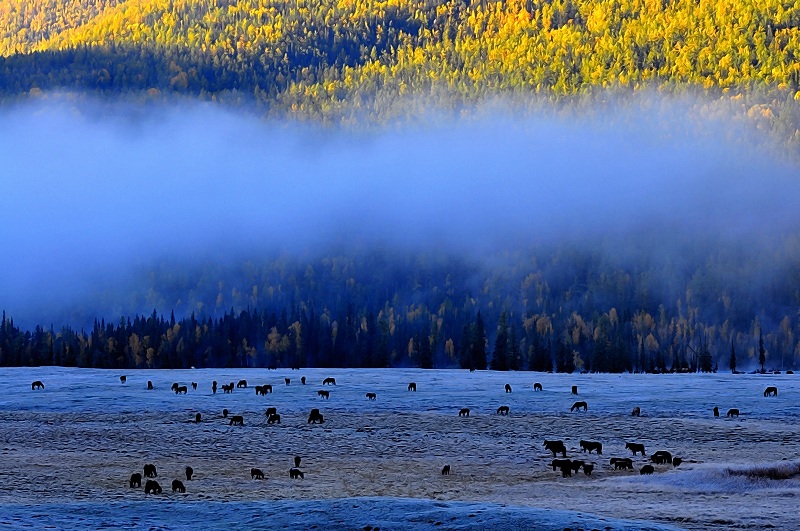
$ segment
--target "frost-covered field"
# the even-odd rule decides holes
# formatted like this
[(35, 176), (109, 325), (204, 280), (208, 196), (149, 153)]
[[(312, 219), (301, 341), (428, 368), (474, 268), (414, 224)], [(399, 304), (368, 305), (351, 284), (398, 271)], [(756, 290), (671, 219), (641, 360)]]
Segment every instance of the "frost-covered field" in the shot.
[[(119, 383), (122, 372), (48, 367), (0, 370), (0, 457), (0, 526), (65, 527), (225, 527), (359, 529), (374, 525), (386, 529), (422, 528), (567, 529), (656, 529), (674, 526), (692, 529), (800, 529), (800, 427), (800, 375), (575, 375), (452, 371), (305, 369), (301, 370), (229, 369), (126, 372), (127, 384)], [(638, 469), (650, 460), (636, 455), (634, 471), (613, 471), (608, 459), (631, 456), (624, 443), (643, 442), (649, 454), (664, 449), (686, 460), (678, 468), (657, 464), (653, 476), (641, 476)], [(564, 439), (570, 456), (597, 464), (593, 474), (563, 478), (549, 467), (552, 457), (542, 446), (544, 439)], [(163, 495), (151, 495), (128, 487), (128, 478), (148, 463), (156, 464)], [(211, 381), (234, 382), (247, 379), (249, 388), (211, 394)], [(603, 442), (603, 456), (581, 454), (578, 442), (583, 439)], [(293, 456), (302, 456), (303, 481), (288, 478)], [(244, 427), (232, 426), (222, 416), (223, 407), (244, 418)], [(319, 407), (326, 420), (321, 426), (306, 423), (310, 409)], [(263, 411), (273, 405), (281, 415), (281, 424), (268, 425)], [(176, 477), (185, 481), (187, 493), (173, 494), (169, 486)], [(256, 397), (253, 386), (270, 383), (274, 393)], [(169, 389), (173, 382), (189, 386), (188, 394), (176, 395)], [(588, 411), (569, 412), (574, 400), (588, 401)], [(778, 398), (762, 396), (768, 384), (779, 387)], [(265, 480), (250, 480), (252, 466), (264, 470)], [(729, 407), (741, 409), (738, 419), (723, 418)], [(500, 405), (510, 406), (509, 417), (494, 414)], [(30, 390), (33, 380), (43, 380), (45, 390)], [(196, 475), (186, 482), (184, 468), (190, 464)], [(335, 377), (337, 386), (321, 386), (325, 377)], [(445, 463), (453, 467), (450, 477), (439, 474)], [(317, 396), (319, 389), (330, 390), (329, 401)], [(642, 417), (630, 417), (633, 406), (641, 407)], [(714, 419), (711, 410), (716, 404), (724, 416)], [(463, 407), (471, 408), (469, 418), (457, 416)], [(417, 384), (417, 393), (405, 390), (411, 381)], [(533, 382), (540, 382), (545, 390), (533, 392)], [(378, 394), (374, 402), (364, 397), (367, 391)], [(578, 397), (571, 395), (571, 385), (578, 385)], [(148, 379), (156, 389), (145, 390)]]

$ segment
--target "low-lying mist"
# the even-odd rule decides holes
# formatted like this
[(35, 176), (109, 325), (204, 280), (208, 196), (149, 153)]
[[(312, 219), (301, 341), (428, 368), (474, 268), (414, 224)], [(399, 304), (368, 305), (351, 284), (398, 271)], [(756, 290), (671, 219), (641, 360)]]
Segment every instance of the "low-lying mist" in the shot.
[[(434, 118), (367, 131), (272, 122), (205, 104), (184, 104), (149, 109), (125, 107), (100, 112), (57, 99), (0, 110), (0, 250), (0, 306), (24, 326), (46, 323), (81, 325), (94, 316), (117, 320), (120, 315), (98, 315), (91, 302), (98, 289), (112, 289), (123, 301), (131, 291), (144, 291), (141, 272), (165, 262), (187, 265), (196, 260), (224, 265), (273, 255), (318, 256), (335, 249), (382, 249), (400, 253), (444, 253), (490, 268), (507, 253), (562, 243), (592, 246), (622, 264), (645, 255), (680, 263), (687, 248), (726, 245), (759, 256), (768, 241), (785, 238), (799, 229), (796, 200), (800, 191), (797, 168), (752, 146), (747, 135), (731, 135), (732, 121), (704, 122), (702, 132), (693, 128), (692, 106), (679, 101), (650, 107), (648, 114), (631, 107), (612, 105), (585, 118), (561, 118), (555, 113), (518, 113), (495, 104), (465, 118)], [(764, 255), (764, 275), (776, 271), (775, 256)], [(121, 302), (119, 307), (132, 312), (147, 312), (151, 309)]]

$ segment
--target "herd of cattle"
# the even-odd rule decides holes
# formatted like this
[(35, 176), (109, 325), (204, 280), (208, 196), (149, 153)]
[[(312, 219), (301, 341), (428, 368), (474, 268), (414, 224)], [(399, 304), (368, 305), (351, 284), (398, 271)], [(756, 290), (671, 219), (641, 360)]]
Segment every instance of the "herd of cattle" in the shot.
[[(567, 446), (560, 440), (544, 440), (544, 449), (553, 453), (552, 470), (561, 472), (562, 477), (568, 477), (582, 469), (585, 475), (590, 476), (596, 465), (580, 459), (567, 459)], [(650, 462), (640, 468), (640, 475), (651, 474), (655, 471), (654, 465), (671, 465), (676, 468), (683, 462), (682, 458), (673, 455), (667, 450), (658, 450), (649, 457)], [(146, 479), (144, 490), (146, 494), (161, 494), (162, 489), (156, 480), (157, 472), (155, 465), (145, 464), (143, 474)], [(612, 457), (608, 463), (613, 470), (633, 470), (634, 466), (632, 457)], [(601, 442), (580, 440), (579, 445), (582, 453), (602, 455), (603, 446)], [(638, 453), (643, 457), (647, 456), (644, 443), (627, 442), (624, 449), (631, 451), (634, 458)], [(294, 467), (290, 468), (289, 473), (291, 479), (302, 479), (306, 476), (300, 468), (301, 456), (294, 456)], [(240, 415), (229, 415), (228, 409), (223, 409), (223, 418), (228, 419), (231, 426), (244, 426), (244, 417)], [(234, 389), (248, 388), (248, 382), (240, 379), (236, 384), (232, 382), (221, 385), (224, 393), (232, 393)], [(324, 417), (318, 408), (313, 408), (309, 414), (307, 424), (324, 424)], [(268, 424), (280, 423), (281, 418), (275, 407), (268, 407), (265, 413)], [(131, 475), (129, 481), (130, 488), (141, 488), (142, 474), (137, 472)], [(269, 384), (255, 386), (255, 395), (265, 395), (273, 392), (273, 386)], [(185, 483), (176, 478), (172, 483), (172, 493), (186, 493)], [(170, 389), (176, 394), (186, 394), (189, 387), (175, 382)], [(587, 401), (576, 401), (569, 411), (588, 411)], [(768, 386), (764, 392), (764, 397), (778, 397), (778, 389), (774, 386)], [(257, 468), (251, 468), (251, 479), (264, 479), (264, 472)], [(500, 406), (496, 411), (497, 415), (507, 416), (510, 410), (509, 406)], [(31, 390), (44, 390), (44, 383), (38, 380), (31, 383)], [(732, 408), (727, 411), (726, 417), (738, 417), (740, 413), (738, 409)], [(470, 408), (461, 408), (458, 413), (458, 417), (469, 417)], [(185, 469), (186, 480), (191, 480), (194, 470), (188, 465)], [(329, 399), (331, 394), (326, 390), (318, 390), (317, 395), (322, 398)], [(336, 385), (336, 379), (328, 377), (322, 381), (322, 385)], [(641, 413), (640, 406), (635, 406), (631, 412), (631, 416), (639, 417)], [(366, 398), (371, 401), (377, 400), (377, 393), (367, 391)], [(448, 463), (441, 471), (441, 475), (449, 475), (452, 467)], [(407, 385), (407, 391), (417, 392), (417, 386), (414, 381)], [(533, 391), (542, 391), (544, 386), (536, 381), (533, 386)], [(212, 392), (216, 394), (218, 387), (217, 381), (212, 382)], [(511, 393), (512, 389), (510, 384), (504, 384), (505, 393)], [(719, 408), (714, 406), (713, 416), (720, 417)], [(156, 389), (151, 381), (147, 381), (147, 390)], [(578, 386), (572, 386), (571, 391), (573, 395), (578, 395)], [(118, 377), (123, 385), (128, 381), (125, 375)], [(196, 413), (195, 422), (202, 422), (201, 413)], [(197, 382), (191, 382), (192, 389), (197, 390)], [(306, 377), (301, 377), (301, 384), (306, 385)], [(291, 379), (285, 377), (285, 384), (290, 385)]]

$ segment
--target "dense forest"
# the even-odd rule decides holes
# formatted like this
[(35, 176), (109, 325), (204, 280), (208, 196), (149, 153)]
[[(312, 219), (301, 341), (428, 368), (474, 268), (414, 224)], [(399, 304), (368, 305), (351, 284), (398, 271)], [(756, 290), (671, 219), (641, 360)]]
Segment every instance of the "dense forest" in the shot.
[(174, 308), (169, 318), (156, 312), (110, 321), (97, 320), (86, 330), (37, 326), (33, 331), (21, 330), (5, 312), (0, 330), (0, 365), (52, 364), (118, 368), (251, 367), (335, 366), (340, 367), (378, 367), (397, 366), (487, 368), (500, 370), (613, 371), (704, 371), (738, 369), (796, 369), (800, 364), (800, 240), (794, 235), (766, 254), (745, 251), (740, 245), (694, 246), (668, 257), (645, 252), (633, 264), (599, 247), (560, 245), (547, 249), (506, 254), (488, 267), (478, 260), (446, 255), (355, 252), (319, 257), (281, 257), (226, 267), (210, 262), (190, 268), (170, 263), (147, 271), (127, 297), (109, 293), (94, 302), (104, 315), (129, 315), (133, 307)]
[[(551, 102), (564, 98), (600, 103), (610, 95), (645, 89), (671, 93), (696, 92), (755, 125), (773, 131), (785, 143), (796, 145), (800, 138), (800, 6), (793, 0), (505, 0), (10, 0), (0, 4), (0, 98), (7, 101), (51, 91), (83, 91), (145, 99), (184, 95), (233, 103), (254, 103), (266, 114), (337, 121), (372, 118), (380, 122), (421, 104), (459, 110), (473, 102), (498, 96), (526, 101), (534, 94)], [(699, 106), (698, 113), (715, 113), (720, 109)]]

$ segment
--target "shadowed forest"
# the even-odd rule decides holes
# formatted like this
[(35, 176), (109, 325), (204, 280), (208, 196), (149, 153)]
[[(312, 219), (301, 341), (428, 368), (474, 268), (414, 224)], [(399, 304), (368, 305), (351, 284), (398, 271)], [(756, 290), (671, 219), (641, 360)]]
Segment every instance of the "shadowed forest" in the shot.
[(109, 291), (92, 303), (100, 314), (131, 315), (130, 307), (174, 308), (171, 315), (139, 315), (110, 322), (99, 320), (86, 330), (39, 328), (21, 331), (5, 313), (0, 331), (0, 362), (4, 365), (57, 365), (110, 368), (267, 367), (456, 367), (482, 369), (556, 371), (707, 371), (764, 368), (774, 370), (797, 369), (800, 358), (800, 323), (795, 312), (800, 302), (800, 241), (794, 235), (772, 249), (774, 264), (787, 264), (771, 269), (761, 261), (766, 252), (746, 252), (734, 245), (719, 245), (704, 253), (689, 245), (679, 252), (681, 259), (644, 252), (631, 264), (599, 248), (561, 246), (502, 256), (488, 268), (479, 261), (445, 255), (361, 252), (315, 258), (280, 257), (270, 261), (246, 261), (235, 267), (211, 262), (192, 267), (169, 264), (142, 273), (137, 289), (123, 298)]

